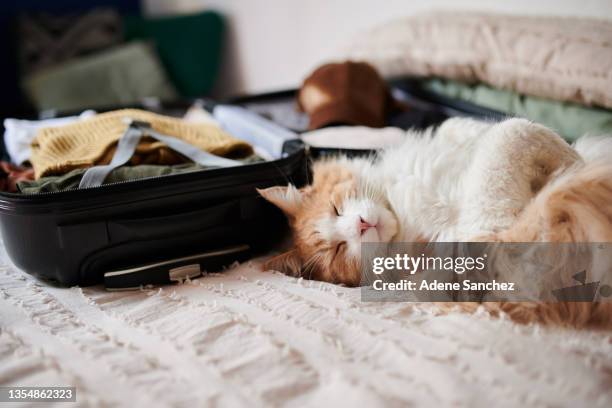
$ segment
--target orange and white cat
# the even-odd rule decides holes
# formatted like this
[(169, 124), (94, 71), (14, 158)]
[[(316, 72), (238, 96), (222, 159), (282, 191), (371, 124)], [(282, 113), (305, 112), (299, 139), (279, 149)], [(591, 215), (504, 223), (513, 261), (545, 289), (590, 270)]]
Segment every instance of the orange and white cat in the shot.
[(314, 163), (312, 185), (299, 189), (291, 185), (260, 190), (261, 195), (282, 209), (288, 218), (294, 236), (294, 249), (268, 260), (265, 267), (295, 276), (355, 286), (360, 284), (360, 250), (362, 242), (467, 241), (565, 241), (612, 242), (612, 139), (585, 138), (572, 147), (546, 127), (521, 119), (509, 119), (496, 124), (459, 118), (446, 121), (436, 131), (408, 132), (403, 145), (382, 152), (378, 157), (353, 159), (341, 158)]

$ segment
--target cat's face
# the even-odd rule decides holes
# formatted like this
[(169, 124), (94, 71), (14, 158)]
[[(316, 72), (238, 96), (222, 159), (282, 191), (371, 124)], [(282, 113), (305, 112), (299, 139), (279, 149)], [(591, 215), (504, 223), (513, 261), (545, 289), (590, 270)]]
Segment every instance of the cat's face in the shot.
[(367, 185), (345, 163), (333, 161), (317, 163), (313, 169), (313, 184), (299, 190), (291, 185), (284, 187), (274, 187), (259, 191), (262, 196), (282, 209), (288, 217), (294, 238), (295, 249), (271, 259), (265, 266), (270, 269), (275, 269), (290, 275), (356, 286), (360, 283), (361, 242), (389, 242), (398, 233), (398, 224), (396, 219), (378, 186)]

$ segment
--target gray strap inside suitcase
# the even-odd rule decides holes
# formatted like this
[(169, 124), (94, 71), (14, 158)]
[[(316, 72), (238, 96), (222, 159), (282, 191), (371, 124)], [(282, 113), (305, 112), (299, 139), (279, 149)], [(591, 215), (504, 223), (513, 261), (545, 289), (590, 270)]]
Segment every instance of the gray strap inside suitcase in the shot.
[(161, 134), (152, 129), (148, 123), (137, 121), (131, 121), (124, 135), (118, 141), (117, 148), (110, 163), (106, 165), (95, 166), (90, 168), (84, 173), (79, 185), (80, 189), (84, 188), (97, 187), (103, 184), (109, 173), (116, 168), (126, 164), (132, 157), (141, 138), (146, 135), (164, 143), (173, 150), (180, 153), (194, 162), (204, 166), (227, 167), (243, 165), (240, 161), (232, 160), (220, 157), (204, 151), (184, 141), (174, 137)]

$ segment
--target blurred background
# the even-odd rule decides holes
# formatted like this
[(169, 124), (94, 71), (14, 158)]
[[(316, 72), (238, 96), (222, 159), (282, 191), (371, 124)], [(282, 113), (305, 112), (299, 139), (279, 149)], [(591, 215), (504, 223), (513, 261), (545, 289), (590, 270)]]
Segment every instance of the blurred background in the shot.
[(426, 2), (399, 0), (378, 1), (370, 0), (175, 0), (28, 0), (14, 1), (0, 2), (2, 64), (0, 112), (1, 117), (25, 117), (49, 108), (71, 111), (103, 105), (123, 105), (131, 103), (134, 97), (144, 95), (168, 99), (206, 96), (223, 97), (258, 93), (298, 87), (306, 75), (323, 62), (334, 59), (336, 51), (355, 34), (385, 21), (431, 9), (473, 10), (540, 15), (580, 16), (612, 19), (612, 5), (609, 0), (520, 0), (509, 2), (481, 0), (434, 0)]
[(406, 0), (238, 0), (144, 0), (143, 11), (151, 15), (194, 12), (209, 8), (222, 12), (227, 20), (226, 48), (221, 72), (216, 90), (221, 94), (247, 94), (299, 86), (304, 77), (323, 62), (337, 58), (336, 53), (351, 37), (374, 26), (402, 17), (431, 10), (449, 10), (478, 11), (527, 15), (590, 17), (612, 19), (612, 2), (608, 0), (517, 0), (510, 1), (490, 0), (430, 0), (426, 1)]

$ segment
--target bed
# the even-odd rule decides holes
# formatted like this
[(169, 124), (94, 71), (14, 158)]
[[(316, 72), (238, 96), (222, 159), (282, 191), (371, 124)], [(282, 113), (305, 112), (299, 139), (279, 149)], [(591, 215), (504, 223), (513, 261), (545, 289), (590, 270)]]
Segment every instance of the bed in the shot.
[(612, 333), (516, 325), (505, 319), (493, 319), (482, 313), (437, 315), (434, 307), (425, 304), (360, 302), (360, 290), (289, 277), (277, 273), (260, 271), (261, 258), (178, 285), (123, 292), (108, 292), (101, 287), (57, 288), (41, 282), (12, 266), (2, 248), (0, 274), (0, 385), (39, 386), (76, 386), (79, 406), (401, 406), (570, 406), (609, 407), (612, 403)]

